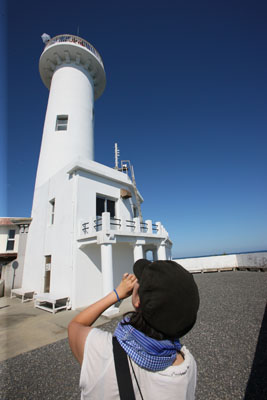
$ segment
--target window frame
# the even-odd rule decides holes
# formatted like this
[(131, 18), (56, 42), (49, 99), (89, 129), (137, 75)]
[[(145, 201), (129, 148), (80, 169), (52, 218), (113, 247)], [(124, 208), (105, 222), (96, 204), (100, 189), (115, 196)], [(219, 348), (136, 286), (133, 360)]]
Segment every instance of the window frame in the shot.
[[(97, 203), (98, 199), (103, 200), (104, 200), (104, 210), (102, 212), (109, 212), (110, 214), (110, 218), (116, 218), (116, 201), (118, 200), (107, 196), (96, 194), (96, 217), (101, 217), (102, 215), (102, 213), (100, 214), (98, 214), (97, 210), (98, 208)], [(108, 210), (108, 201), (114, 203), (114, 215), (109, 211)]]
[(51, 271), (52, 259), (52, 255), (45, 255), (45, 263), (44, 280), (44, 286), (43, 284), (44, 293), (50, 293), (51, 279)]
[(55, 131), (67, 131), (68, 127), (68, 123), (69, 117), (67, 114), (61, 114), (56, 116), (56, 122)]
[[(14, 229), (10, 229), (8, 232), (8, 236), (7, 240), (6, 251), (13, 251), (15, 246), (15, 242), (16, 230)], [(12, 238), (11, 232), (14, 232), (14, 236)], [(10, 246), (8, 245), (12, 245), (10, 249), (8, 247)]]
[(54, 225), (55, 221), (55, 198), (54, 198), (49, 201), (50, 207), (50, 225)]

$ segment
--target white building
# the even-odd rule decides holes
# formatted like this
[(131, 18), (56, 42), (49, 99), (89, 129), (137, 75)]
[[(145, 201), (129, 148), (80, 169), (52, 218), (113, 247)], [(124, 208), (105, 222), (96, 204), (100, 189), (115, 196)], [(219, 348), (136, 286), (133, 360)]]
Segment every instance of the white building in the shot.
[(94, 161), (94, 100), (101, 96), (104, 90), (106, 81), (103, 63), (99, 53), (86, 41), (73, 35), (61, 35), (53, 38), (47, 43), (40, 59), (39, 68), (42, 81), (50, 90), (36, 180), (32, 212), (32, 221), (29, 232), (25, 260), (22, 288), (33, 290), (45, 298), (44, 292), (59, 298), (68, 296), (72, 308), (82, 307), (95, 301), (110, 291), (118, 284), (123, 273), (132, 271), (132, 266), (135, 260), (145, 257), (148, 250), (152, 251), (154, 259), (171, 259), (171, 242), (166, 231), (160, 222), (154, 224), (149, 220), (142, 222), (142, 218), (138, 211), (143, 200), (127, 173), (105, 166)]
[[(27, 237), (28, 229), (31, 219), (29, 218), (0, 218), (0, 282), (1, 280), (0, 289), (0, 296), (9, 295), (12, 288), (20, 288), (22, 283), (22, 279), (24, 263), (24, 259)], [(13, 261), (16, 261), (16, 269), (12, 268)]]

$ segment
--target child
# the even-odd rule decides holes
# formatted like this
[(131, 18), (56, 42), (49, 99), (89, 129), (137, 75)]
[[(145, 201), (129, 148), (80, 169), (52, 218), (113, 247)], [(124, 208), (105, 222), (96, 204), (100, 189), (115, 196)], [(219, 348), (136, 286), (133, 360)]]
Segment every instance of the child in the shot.
[(142, 259), (136, 262), (133, 267), (134, 274), (124, 274), (122, 281), (114, 291), (86, 309), (73, 319), (69, 325), (69, 341), (71, 349), (81, 365), (80, 387), (82, 392), (81, 399), (107, 400), (120, 398), (114, 363), (112, 339), (112, 334), (90, 326), (108, 308), (116, 302), (132, 295), (132, 301), (135, 311), (126, 315), (116, 328), (114, 335), (128, 357), (134, 391), (136, 399), (168, 399), (191, 400), (195, 398), (196, 376), (196, 364), (193, 357), (186, 347), (180, 345), (179, 338), (186, 334), (195, 325), (199, 303), (198, 289), (191, 274), (178, 264), (172, 261), (150, 261)]

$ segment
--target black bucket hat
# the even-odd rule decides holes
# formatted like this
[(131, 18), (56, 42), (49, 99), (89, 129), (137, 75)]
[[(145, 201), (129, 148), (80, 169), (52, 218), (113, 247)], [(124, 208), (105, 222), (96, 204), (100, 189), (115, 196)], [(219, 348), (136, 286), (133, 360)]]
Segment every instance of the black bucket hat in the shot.
[(145, 320), (151, 327), (169, 337), (176, 338), (180, 338), (192, 329), (196, 321), (199, 304), (199, 294), (197, 286), (192, 275), (180, 265), (173, 261), (157, 261), (151, 262), (145, 259), (141, 259), (136, 261), (133, 267), (134, 273), (138, 280), (139, 284), (140, 309)]

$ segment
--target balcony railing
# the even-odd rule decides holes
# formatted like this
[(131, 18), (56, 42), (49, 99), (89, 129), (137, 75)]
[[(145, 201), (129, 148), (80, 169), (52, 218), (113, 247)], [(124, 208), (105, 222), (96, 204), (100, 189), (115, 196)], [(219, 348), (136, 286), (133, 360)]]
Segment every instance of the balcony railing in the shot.
[(158, 222), (153, 224), (151, 220), (147, 220), (142, 223), (138, 217), (132, 220), (123, 218), (114, 218), (110, 217), (110, 213), (106, 212), (99, 216), (95, 219), (93, 218), (89, 218), (81, 221), (79, 228), (79, 237), (82, 238), (87, 236), (94, 235), (98, 232), (103, 231), (116, 231), (121, 234), (146, 234), (154, 236), (155, 235), (165, 235), (168, 233), (160, 222)]
[(73, 35), (66, 34), (64, 35), (59, 35), (52, 38), (48, 41), (45, 47), (46, 48), (56, 43), (61, 43), (68, 42), (77, 44), (82, 46), (86, 48), (92, 53), (93, 53), (98, 60), (104, 69), (104, 67), (103, 62), (101, 57), (97, 50), (90, 43), (83, 39), (77, 36)]

